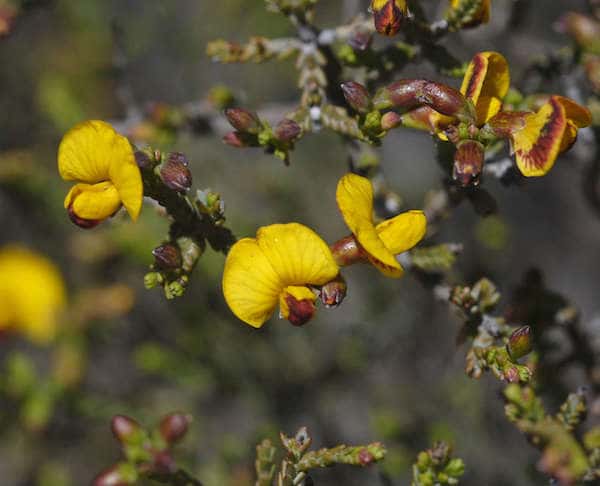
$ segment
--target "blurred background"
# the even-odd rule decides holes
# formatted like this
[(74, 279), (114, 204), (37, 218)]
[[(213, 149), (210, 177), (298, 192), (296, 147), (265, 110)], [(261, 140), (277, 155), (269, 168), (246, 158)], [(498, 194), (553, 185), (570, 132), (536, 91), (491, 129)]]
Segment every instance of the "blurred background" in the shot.
[[(242, 42), (252, 35), (275, 37), (294, 34), (286, 17), (266, 12), (263, 0), (204, 1), (200, 0), (48, 0), (26, 8), (0, 43), (0, 238), (0, 253), (25, 248), (53, 262), (61, 317), (62, 338), (54, 344), (22, 334), (4, 333), (0, 345), (0, 476), (2, 484), (20, 486), (79, 486), (120, 457), (109, 427), (112, 414), (130, 414), (149, 426), (165, 413), (179, 409), (196, 417), (191, 432), (180, 447), (180, 458), (208, 485), (252, 485), (255, 444), (262, 438), (308, 426), (317, 447), (382, 440), (389, 448), (388, 458), (377, 468), (355, 469), (340, 467), (313, 474), (317, 485), (406, 485), (415, 454), (439, 438), (450, 441), (467, 465), (465, 486), (544, 485), (549, 481), (535, 470), (538, 454), (503, 416), (502, 385), (488, 375), (476, 382), (464, 374), (465, 347), (455, 345), (460, 322), (428, 288), (410, 274), (398, 281), (386, 279), (370, 266), (347, 269), (349, 295), (338, 310), (323, 310), (303, 329), (274, 318), (258, 331), (237, 320), (225, 305), (220, 285), (224, 256), (209, 252), (201, 259), (185, 297), (168, 302), (159, 290), (145, 291), (142, 278), (152, 260), (151, 252), (167, 231), (168, 222), (147, 205), (136, 225), (120, 215), (87, 233), (71, 224), (61, 204), (69, 186), (56, 173), (56, 150), (63, 133), (82, 119), (122, 120), (138, 107), (203, 102), (216, 84), (229, 87), (243, 107), (265, 112), (274, 104), (294, 105), (299, 97), (293, 60), (263, 64), (213, 65), (204, 53), (207, 42), (219, 38)], [(434, 242), (462, 242), (465, 248), (449, 279), (468, 284), (487, 275), (508, 298), (529, 268), (541, 268), (548, 287), (568, 297), (579, 308), (591, 336), (600, 337), (600, 287), (600, 218), (581, 195), (585, 168), (594, 152), (585, 130), (577, 147), (561, 157), (549, 176), (506, 187), (489, 177), (484, 185), (497, 201), (497, 213), (483, 218), (464, 202), (443, 222)], [(299, 142), (290, 167), (257, 149), (237, 150), (221, 143), (223, 133), (185, 134), (154, 139), (153, 146), (182, 151), (190, 158), (195, 188), (213, 188), (225, 199), (228, 224), (238, 236), (253, 236), (258, 226), (295, 220), (314, 228), (330, 243), (348, 232), (335, 205), (335, 183), (347, 170), (347, 154), (338, 136), (325, 130)], [(477, 51), (497, 49), (508, 58), (517, 87), (526, 66), (534, 59), (559, 51), (570, 42), (552, 26), (565, 10), (586, 11), (584, 0), (493, 0), (492, 22), (473, 31), (448, 36), (444, 44), (465, 62)], [(445, 175), (435, 161), (435, 147), (428, 134), (397, 129), (378, 150), (388, 184), (403, 197), (404, 209), (422, 208), (427, 191), (441, 187)], [(367, 9), (369, 1), (320, 0), (316, 16), (319, 26), (332, 27)], [(0, 273), (0, 279), (18, 289), (24, 301), (37, 306), (34, 275), (44, 263), (36, 261), (31, 272)], [(426, 63), (397, 75), (440, 78)], [(574, 368), (565, 381), (570, 391), (585, 383), (585, 376)], [(434, 18), (440, 18), (448, 2), (421, 1)], [(547, 91), (565, 94), (560, 78)], [(548, 394), (549, 406), (555, 406), (565, 396)]]

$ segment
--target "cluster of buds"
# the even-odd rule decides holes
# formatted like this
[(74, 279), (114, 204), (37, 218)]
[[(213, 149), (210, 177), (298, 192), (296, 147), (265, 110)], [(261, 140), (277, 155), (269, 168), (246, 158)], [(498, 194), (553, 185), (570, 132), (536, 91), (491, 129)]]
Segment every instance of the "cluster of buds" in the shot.
[(412, 471), (413, 472), (411, 486), (455, 485), (459, 482), (465, 471), (465, 465), (462, 459), (458, 458), (452, 458), (452, 449), (446, 442), (436, 442), (431, 449), (419, 453), (416, 462), (413, 466)]
[(273, 128), (265, 120), (261, 120), (256, 113), (240, 108), (231, 108), (224, 111), (225, 115), (235, 131), (229, 133), (224, 136), (223, 141), (227, 144), (236, 148), (251, 147), (263, 147), (267, 153), (272, 153), (282, 160), (287, 164), (289, 163), (289, 153), (293, 148), (295, 143), (302, 135), (302, 129), (299, 124), (292, 120), (287, 118), (283, 119)]
[[(121, 446), (125, 459), (102, 472), (94, 479), (93, 486), (125, 486), (137, 484), (139, 479), (144, 478), (179, 476), (183, 475), (172, 456), (172, 449), (187, 433), (191, 420), (191, 416), (178, 413), (173, 413), (164, 417), (156, 428), (148, 431), (132, 418), (120, 415), (113, 417), (111, 427), (114, 436)], [(194, 485), (201, 484), (192, 478), (184, 484)]]

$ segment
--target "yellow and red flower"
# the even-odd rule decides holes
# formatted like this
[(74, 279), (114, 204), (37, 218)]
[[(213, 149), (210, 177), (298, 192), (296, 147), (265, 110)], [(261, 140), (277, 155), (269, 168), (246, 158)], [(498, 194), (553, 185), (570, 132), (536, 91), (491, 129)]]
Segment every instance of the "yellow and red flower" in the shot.
[(334, 256), (340, 265), (346, 265), (360, 261), (368, 261), (385, 275), (397, 279), (403, 275), (403, 270), (395, 256), (408, 250), (415, 246), (425, 235), (427, 222), (424, 213), (418, 210), (414, 210), (403, 213), (375, 225), (373, 218), (373, 190), (371, 182), (367, 178), (351, 173), (341, 178), (337, 186), (336, 199), (344, 220), (353, 234), (349, 237), (345, 238), (333, 245)]
[(45, 257), (22, 247), (13, 245), (0, 248), (0, 330), (20, 332), (33, 342), (39, 344), (46, 344), (52, 341), (56, 335), (59, 325), (60, 314), (64, 311), (66, 304), (66, 290), (61, 274), (54, 264)]
[(375, 29), (382, 35), (391, 36), (395, 35), (399, 30), (403, 21), (408, 15), (408, 8), (406, 0), (372, 0), (371, 5), (371, 10), (374, 16)]
[(131, 217), (135, 222), (141, 210), (143, 195), (143, 185), (140, 171), (136, 163), (133, 150), (128, 140), (116, 132), (111, 125), (103, 121), (93, 120), (78, 124), (66, 133), (61, 142), (58, 152), (58, 167), (60, 175), (64, 180), (77, 181), (66, 196), (64, 204), (73, 222), (81, 227), (90, 228), (115, 214), (123, 204)]
[(288, 319), (293, 325), (302, 325), (312, 318), (316, 310), (317, 295), (313, 289), (334, 280), (338, 275), (339, 269), (327, 244), (312, 229), (297, 223), (276, 224), (260, 228), (257, 232), (256, 238), (243, 238), (234, 244), (226, 259), (222, 285), (226, 302), (237, 317), (251, 326), (258, 328), (271, 316), (279, 303), (281, 317)]

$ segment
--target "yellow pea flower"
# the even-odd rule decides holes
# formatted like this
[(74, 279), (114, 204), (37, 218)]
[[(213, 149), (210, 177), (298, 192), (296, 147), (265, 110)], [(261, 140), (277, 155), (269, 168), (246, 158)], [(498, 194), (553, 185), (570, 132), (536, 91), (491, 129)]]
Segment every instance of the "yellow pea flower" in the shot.
[(9, 331), (13, 330), (22, 333), (33, 342), (39, 344), (46, 344), (53, 340), (57, 332), (60, 314), (64, 310), (66, 303), (66, 291), (62, 277), (58, 269), (45, 257), (19, 246), (7, 246), (0, 249), (0, 329)]
[(590, 125), (592, 121), (590, 111), (586, 108), (565, 97), (553, 95), (535, 113), (527, 112), (501, 112), (489, 121), (489, 128), (498, 136), (510, 139), (516, 160), (517, 166), (522, 174), (527, 177), (536, 177), (545, 175), (553, 166), (558, 155), (567, 150), (574, 144), (579, 129)]
[(143, 185), (140, 171), (136, 163), (132, 147), (127, 139), (116, 132), (111, 125), (103, 121), (93, 120), (78, 124), (67, 132), (61, 141), (58, 152), (58, 167), (61, 177), (65, 180), (78, 182), (68, 193), (63, 203), (74, 223), (86, 228), (93, 227), (114, 214), (123, 204), (134, 222), (140, 213), (143, 196)]
[(225, 299), (233, 313), (241, 320), (258, 329), (273, 313), (279, 303), (281, 315), (295, 325), (303, 325), (314, 315), (316, 298), (311, 286), (321, 286), (333, 280), (339, 274), (339, 269), (326, 243), (312, 229), (297, 223), (263, 226), (257, 231), (256, 238), (244, 238), (234, 244), (228, 254), (225, 264), (222, 286)]
[(406, 0), (372, 0), (370, 8), (373, 13), (376, 31), (383, 35), (390, 36), (395, 35), (399, 30), (403, 21), (409, 14)]
[(373, 218), (373, 188), (369, 179), (350, 173), (341, 178), (337, 187), (336, 197), (339, 208), (347, 225), (352, 232), (352, 236), (341, 240), (332, 247), (339, 264), (344, 265), (366, 259), (388, 277), (397, 278), (402, 277), (403, 269), (394, 256), (412, 248), (422, 239), (426, 231), (426, 217), (422, 211), (414, 210), (406, 212), (375, 225)]

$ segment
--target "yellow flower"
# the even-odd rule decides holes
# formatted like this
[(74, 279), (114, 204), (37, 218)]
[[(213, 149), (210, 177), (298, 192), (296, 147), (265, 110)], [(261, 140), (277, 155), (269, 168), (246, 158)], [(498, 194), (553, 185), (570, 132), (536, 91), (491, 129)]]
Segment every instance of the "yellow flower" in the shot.
[(396, 34), (399, 30), (403, 21), (409, 14), (406, 0), (372, 0), (371, 7), (374, 16), (375, 28), (381, 35), (392, 36)]
[[(475, 27), (483, 23), (488, 23), (490, 18), (491, 0), (480, 0), (480, 4), (476, 10), (469, 14), (469, 18), (461, 25), (462, 28)], [(473, 0), (450, 0), (450, 6), (453, 12), (464, 8), (465, 4), (470, 3), (474, 3)]]
[(510, 138), (518, 167), (522, 174), (527, 177), (543, 176), (550, 170), (559, 154), (569, 149), (575, 142), (578, 130), (591, 124), (591, 114), (588, 109), (567, 98), (555, 95), (550, 97), (536, 113), (524, 112), (501, 112), (489, 121), (489, 127), (497, 136)]
[(49, 343), (56, 335), (60, 313), (64, 310), (66, 302), (66, 291), (60, 272), (47, 258), (18, 246), (7, 246), (0, 249), (0, 329), (14, 330), (22, 333), (32, 341), (39, 344)]
[(118, 134), (109, 124), (102, 121), (93, 120), (81, 123), (69, 130), (60, 143), (58, 154), (58, 167), (61, 177), (66, 180), (79, 182), (67, 193), (64, 203), (73, 222), (83, 227), (92, 227), (114, 214), (123, 204), (134, 222), (140, 213), (143, 196), (143, 186), (140, 171), (136, 163), (132, 147), (126, 138)]
[(280, 307), (280, 315), (296, 325), (302, 325), (314, 315), (316, 296), (310, 287), (323, 285), (334, 279), (338, 275), (339, 269), (326, 243), (313, 231), (307, 227), (297, 223), (276, 224), (260, 228), (257, 232), (256, 238), (244, 238), (235, 243), (227, 256), (223, 277), (223, 292), (227, 303), (236, 316), (251, 326), (258, 328), (270, 317), (279, 303)]
[(366, 178), (350, 173), (341, 178), (337, 187), (336, 197), (339, 208), (346, 223), (354, 235), (349, 239), (340, 240), (339, 244), (334, 245), (334, 254), (339, 258), (338, 262), (345, 264), (356, 262), (356, 258), (346, 262), (344, 253), (347, 249), (350, 253), (357, 248), (359, 254), (364, 252), (363, 256), (385, 275), (394, 278), (399, 278), (404, 271), (394, 256), (412, 248), (422, 239), (426, 231), (426, 218), (422, 211), (414, 210), (403, 213), (376, 225), (373, 220), (373, 189), (370, 181)]

